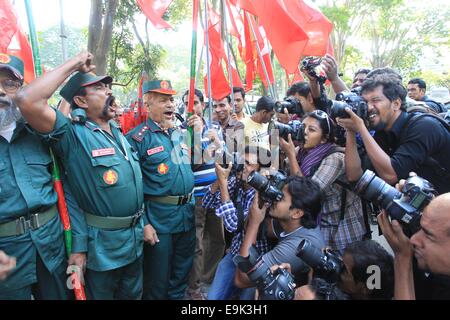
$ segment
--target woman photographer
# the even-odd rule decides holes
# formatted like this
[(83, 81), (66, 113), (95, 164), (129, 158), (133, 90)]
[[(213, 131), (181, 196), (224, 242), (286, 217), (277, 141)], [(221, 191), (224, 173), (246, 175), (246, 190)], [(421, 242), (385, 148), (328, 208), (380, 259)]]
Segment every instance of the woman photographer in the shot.
[(288, 142), (280, 137), (280, 147), (288, 155), (291, 175), (297, 175), (309, 177), (320, 185), (323, 195), (322, 209), (319, 217), (320, 227), (325, 239), (327, 246), (334, 250), (338, 250), (342, 253), (348, 244), (363, 239), (366, 232), (361, 201), (362, 200), (354, 193), (341, 185), (346, 185), (344, 158), (344, 151), (334, 143), (334, 123), (326, 113), (320, 110), (316, 110), (306, 115), (303, 121), (304, 127), (305, 142), (297, 151), (290, 136)]

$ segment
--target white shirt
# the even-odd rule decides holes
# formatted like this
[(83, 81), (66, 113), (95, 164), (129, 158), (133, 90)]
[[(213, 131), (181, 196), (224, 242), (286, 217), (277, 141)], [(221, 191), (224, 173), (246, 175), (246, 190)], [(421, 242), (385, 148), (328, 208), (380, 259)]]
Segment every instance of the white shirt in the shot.
[(11, 139), (13, 135), (14, 131), (16, 128), (16, 122), (13, 122), (13, 123), (3, 128), (0, 128), (0, 135), (5, 138), (8, 142), (8, 143), (11, 142)]

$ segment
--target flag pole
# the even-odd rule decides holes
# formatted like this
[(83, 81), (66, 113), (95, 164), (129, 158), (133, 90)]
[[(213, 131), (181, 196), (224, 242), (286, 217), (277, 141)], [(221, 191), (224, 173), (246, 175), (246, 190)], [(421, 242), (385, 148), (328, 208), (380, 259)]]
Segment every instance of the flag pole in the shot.
[(264, 73), (268, 84), (268, 88), (273, 98), (275, 99), (275, 96), (273, 88), (270, 82), (270, 81), (266, 67), (266, 66), (263, 59), (261, 49), (259, 45), (253, 25), (248, 12), (245, 12), (246, 16), (250, 26), (253, 36), (254, 37), (257, 49), (261, 64), (263, 68)]
[(68, 59), (67, 46), (67, 38), (65, 30), (64, 18), (64, 14), (63, 5), (64, 0), (60, 0), (59, 2), (60, 12), (60, 33), (62, 48), (62, 54), (63, 62), (64, 62)]
[[(188, 114), (188, 118), (192, 116), (194, 112), (194, 106), (195, 84), (195, 78), (197, 55), (196, 56), (197, 50), (197, 33), (198, 17), (199, 13), (198, 10), (199, 4), (199, 0), (193, 0), (193, 15), (192, 19), (193, 23), (192, 37), (191, 48), (190, 74), (190, 83), (188, 101), (188, 106), (187, 110)], [(191, 138), (193, 138), (193, 130), (191, 126), (188, 129)], [(189, 143), (191, 143), (191, 139), (189, 139)]]
[(211, 82), (210, 57), (209, 44), (209, 32), (208, 17), (208, 13), (207, 0), (204, 0), (204, 8), (205, 30), (205, 35), (206, 49), (207, 71), (207, 83), (208, 97), (209, 119), (209, 125), (211, 128), (212, 124), (212, 116), (213, 112), (212, 107), (212, 94), (211, 89), (212, 91)]
[(233, 82), (232, 69), (231, 60), (230, 55), (231, 57), (230, 48), (230, 44), (228, 40), (227, 19), (227, 13), (225, 1), (227, 0), (221, 0), (223, 14), (224, 28), (225, 29), (223, 33), (224, 35), (225, 44), (227, 48), (228, 71), (228, 72), (231, 94), (230, 94), (232, 106), (232, 112), (235, 113), (235, 104), (233, 90)]
[(32, 9), (30, 0), (25, 0), (25, 5), (27, 16), (29, 28), (31, 45), (32, 47), (33, 58), (34, 62), (35, 76), (38, 77), (43, 74), (42, 73), (41, 60), (40, 58), (38, 42), (37, 37), (34, 20), (32, 12)]

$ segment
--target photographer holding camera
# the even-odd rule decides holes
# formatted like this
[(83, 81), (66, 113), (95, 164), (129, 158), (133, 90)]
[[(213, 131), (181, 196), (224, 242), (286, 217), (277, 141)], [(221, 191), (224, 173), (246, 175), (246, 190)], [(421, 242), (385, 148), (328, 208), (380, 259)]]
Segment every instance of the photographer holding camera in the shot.
[(353, 242), (345, 249), (342, 260), (331, 253), (333, 252), (323, 251), (318, 248), (314, 248), (309, 244), (301, 243), (298, 250), (297, 255), (303, 259), (313, 270), (313, 280), (306, 286), (297, 288), (294, 300), (388, 300), (392, 299), (394, 290), (394, 263), (393, 258), (378, 242), (371, 240)]
[(297, 154), (291, 138), (288, 142), (281, 138), (280, 147), (288, 156), (291, 175), (297, 175), (309, 177), (318, 184), (324, 193), (324, 200), (320, 217), (320, 227), (325, 239), (326, 245), (334, 250), (338, 250), (342, 253), (346, 246), (352, 242), (362, 240), (368, 231), (364, 219), (361, 201), (357, 195), (348, 189), (345, 177), (344, 155), (343, 150), (334, 143), (334, 123), (324, 111), (316, 110), (305, 117), (303, 121), (305, 142)]
[(417, 263), (420, 270), (431, 273), (428, 277), (428, 292), (423, 297), (427, 299), (450, 299), (450, 293), (449, 284), (450, 267), (450, 193), (446, 193), (435, 198), (425, 207), (420, 221), (421, 229), (410, 238), (406, 237), (399, 222), (395, 220), (389, 221), (387, 212), (383, 211), (378, 217), (378, 221), (381, 229), (385, 237), (395, 254), (395, 262), (394, 266), (395, 274), (395, 299), (400, 300), (414, 300), (416, 297), (417, 283), (414, 283), (416, 279), (413, 274), (413, 256), (417, 259)]
[[(244, 223), (247, 216), (255, 195), (255, 190), (246, 183), (248, 177), (252, 172), (260, 170), (270, 158), (270, 151), (261, 148), (252, 146), (246, 146), (244, 154), (245, 162), (239, 157), (225, 168), (216, 163), (216, 169), (217, 181), (209, 187), (203, 199), (203, 207), (215, 209), (216, 216), (223, 218), (225, 229), (233, 234), (233, 238), (231, 244), (230, 249), (219, 263), (212, 283), (208, 292), (208, 300), (226, 300), (231, 298), (237, 290), (233, 283), (233, 279), (236, 268), (232, 260), (234, 256), (238, 254), (244, 237)], [(256, 244), (259, 251), (263, 253), (269, 251), (270, 247), (265, 237), (260, 237)], [(245, 300), (252, 299), (254, 295), (254, 290), (246, 290), (240, 293), (240, 298)]]
[[(271, 219), (267, 221), (267, 235), (278, 238), (278, 243), (273, 249), (266, 253), (262, 252), (261, 263), (268, 268), (283, 263), (289, 263), (297, 283), (306, 283), (309, 267), (300, 259), (295, 254), (300, 241), (307, 239), (317, 247), (324, 247), (324, 240), (316, 222), (321, 206), (321, 191), (318, 185), (309, 178), (295, 176), (287, 178), (282, 189), (282, 200), (273, 202), (268, 212)], [(267, 204), (260, 208), (258, 199), (265, 196), (259, 190), (249, 213), (248, 222), (243, 243), (240, 249), (240, 256), (245, 259), (251, 255), (250, 249), (257, 239), (258, 230), (265, 220)], [(242, 270), (238, 269), (235, 276), (235, 283), (238, 287), (243, 288), (256, 286), (251, 280), (252, 276), (251, 272), (244, 273)], [(264, 294), (260, 293), (264, 299)]]
[[(368, 119), (359, 118), (350, 108), (346, 108), (349, 118), (338, 118), (336, 122), (347, 130), (346, 153), (345, 159), (347, 178), (351, 181), (357, 181), (362, 176), (361, 160), (357, 151), (356, 134), (360, 134), (369, 159), (377, 174), (384, 180), (390, 184), (395, 184), (398, 180), (408, 177), (408, 173), (412, 171), (431, 182), (439, 193), (450, 192), (450, 186), (448, 182), (450, 178), (450, 129), (437, 118), (429, 114), (405, 113), (405, 99), (407, 94), (406, 90), (398, 79), (390, 74), (378, 74), (365, 80), (362, 86), (362, 95), (368, 106)], [(365, 119), (369, 124), (369, 128), (376, 130), (375, 137), (371, 136), (365, 124)]]

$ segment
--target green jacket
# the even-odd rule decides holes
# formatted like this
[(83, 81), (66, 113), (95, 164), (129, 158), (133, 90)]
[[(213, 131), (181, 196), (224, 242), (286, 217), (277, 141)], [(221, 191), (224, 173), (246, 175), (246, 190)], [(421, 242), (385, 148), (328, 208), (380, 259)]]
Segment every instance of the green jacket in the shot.
[[(51, 144), (62, 163), (66, 173), (65, 177), (81, 210), (88, 213), (104, 217), (124, 217), (133, 216), (143, 205), (142, 177), (137, 156), (112, 120), (110, 124), (113, 137), (99, 128), (98, 124), (88, 121), (84, 122), (72, 122), (60, 112), (56, 111), (57, 116), (54, 129), (51, 133), (44, 135)], [(86, 233), (88, 242), (83, 244), (74, 244), (74, 252), (87, 252), (87, 267), (96, 271), (105, 271), (115, 269), (133, 262), (142, 254), (143, 242), (143, 223), (142, 219), (135, 227), (116, 230), (108, 230), (96, 228), (87, 225), (84, 215), (78, 216), (71, 221)]]
[[(23, 121), (17, 123), (11, 142), (9, 142), (0, 136), (0, 224), (6, 223), (31, 214), (44, 211), (57, 203), (57, 195), (53, 188), (51, 172), (51, 159), (48, 148), (39, 137), (31, 133)], [(5, 281), (0, 281), (0, 291), (22, 288), (37, 281), (36, 274), (36, 255), (39, 254), (47, 269), (52, 272), (65, 261), (63, 229), (58, 215), (46, 224), (37, 229), (18, 236), (0, 237), (0, 250), (5, 251), (8, 255), (16, 257), (17, 266)], [(69, 211), (74, 213), (69, 205)]]
[[(191, 167), (186, 138), (186, 130), (176, 129), (170, 129), (166, 132), (162, 131), (160, 127), (150, 119), (146, 122), (137, 127), (128, 134), (127, 138), (130, 143), (138, 153), (144, 181), (144, 194), (152, 196), (181, 196), (190, 194), (194, 186), (194, 176)], [(189, 203), (179, 206), (154, 202), (152, 201), (146, 201), (146, 207), (145, 224), (149, 223), (154, 227), (157, 232), (162, 234), (184, 232), (189, 230), (194, 227), (194, 200)]]

